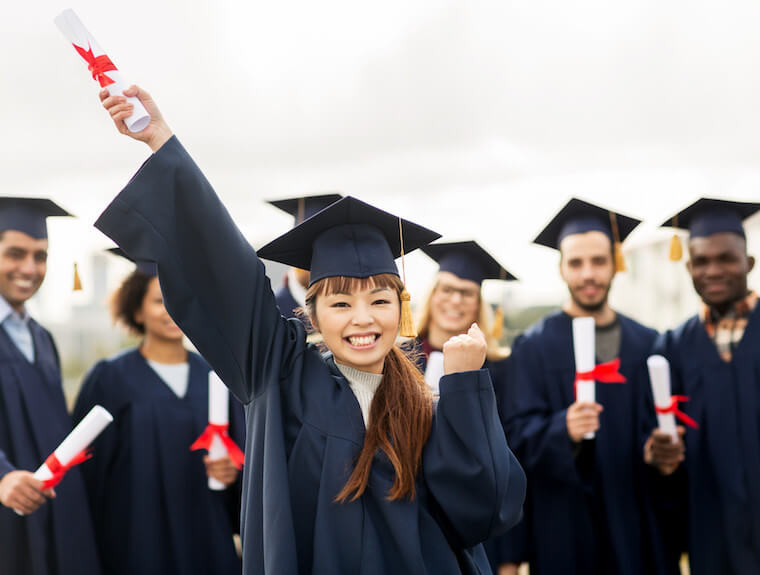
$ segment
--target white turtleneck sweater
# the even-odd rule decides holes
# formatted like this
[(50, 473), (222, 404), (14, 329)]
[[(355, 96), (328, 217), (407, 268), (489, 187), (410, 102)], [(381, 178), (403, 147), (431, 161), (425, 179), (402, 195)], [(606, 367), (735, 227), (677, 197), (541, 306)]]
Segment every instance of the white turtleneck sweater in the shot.
[(377, 389), (381, 383), (383, 378), (383, 374), (377, 374), (366, 372), (341, 364), (336, 361), (336, 365), (341, 373), (348, 381), (351, 389), (355, 395), (360, 406), (365, 426), (368, 426), (371, 403)]

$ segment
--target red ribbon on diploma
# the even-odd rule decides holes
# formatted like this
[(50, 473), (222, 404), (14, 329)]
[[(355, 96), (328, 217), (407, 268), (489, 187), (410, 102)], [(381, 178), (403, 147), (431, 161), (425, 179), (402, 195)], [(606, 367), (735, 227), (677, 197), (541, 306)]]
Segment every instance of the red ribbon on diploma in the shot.
[(628, 380), (619, 372), (620, 362), (620, 358), (608, 362), (596, 365), (593, 370), (586, 372), (576, 372), (574, 387), (575, 394), (577, 399), (577, 386), (580, 381), (599, 381), (605, 383), (624, 383)]
[(689, 401), (689, 397), (682, 395), (672, 395), (670, 405), (666, 407), (660, 407), (655, 404), (655, 411), (659, 414), (666, 414), (671, 413), (678, 419), (688, 426), (695, 429), (699, 427), (696, 421), (686, 414), (678, 409), (678, 403)]
[(88, 64), (88, 68), (92, 75), (93, 79), (99, 82), (101, 87), (105, 87), (115, 82), (105, 74), (105, 72), (118, 70), (106, 54), (95, 57), (89, 44), (87, 52), (81, 47), (73, 44), (75, 49)]
[(215, 424), (209, 423), (207, 427), (194, 443), (190, 446), (190, 450), (204, 449), (209, 450), (213, 440), (214, 436), (218, 436), (226, 448), (229, 456), (232, 461), (238, 469), (242, 468), (244, 461), (244, 454), (228, 434), (228, 424)]
[(53, 453), (46, 459), (45, 464), (53, 476), (53, 477), (44, 481), (42, 488), (45, 489), (49, 489), (58, 485), (68, 471), (68, 470), (77, 465), (78, 465), (92, 457), (92, 453), (88, 450), (84, 450), (78, 454), (66, 465), (62, 465), (54, 453)]

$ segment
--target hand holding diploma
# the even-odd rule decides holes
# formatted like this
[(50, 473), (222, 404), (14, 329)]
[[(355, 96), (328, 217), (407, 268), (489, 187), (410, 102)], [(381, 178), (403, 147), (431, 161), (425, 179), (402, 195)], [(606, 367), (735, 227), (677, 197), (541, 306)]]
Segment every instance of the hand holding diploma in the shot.
[(43, 490), (43, 482), (35, 478), (33, 473), (23, 470), (16, 470), (8, 473), (0, 479), (0, 503), (25, 515), (33, 513), (46, 501), (45, 497), (54, 498), (56, 493), (52, 488)]
[[(107, 89), (101, 90), (99, 96), (104, 108), (108, 111), (118, 131), (136, 140), (147, 143), (154, 153), (167, 141), (171, 138), (173, 134), (153, 99), (145, 90), (133, 85), (123, 91), (123, 95), (116, 94), (111, 95)], [(134, 110), (134, 106), (128, 98), (137, 98), (150, 115), (150, 121), (144, 129), (138, 132), (131, 132), (125, 123), (126, 119), (130, 117)]]

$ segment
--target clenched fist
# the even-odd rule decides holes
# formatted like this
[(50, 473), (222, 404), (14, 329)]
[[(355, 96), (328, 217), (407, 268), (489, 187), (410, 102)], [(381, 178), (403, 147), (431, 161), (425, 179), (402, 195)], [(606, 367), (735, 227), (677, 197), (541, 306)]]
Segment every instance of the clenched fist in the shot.
[(444, 365), (444, 374), (448, 374), (482, 369), (486, 356), (487, 344), (483, 333), (474, 322), (467, 333), (452, 337), (443, 345)]
[(599, 414), (602, 412), (603, 408), (600, 404), (592, 402), (576, 402), (569, 406), (566, 416), (566, 423), (568, 434), (573, 442), (579, 443), (587, 433), (596, 432), (599, 428)]

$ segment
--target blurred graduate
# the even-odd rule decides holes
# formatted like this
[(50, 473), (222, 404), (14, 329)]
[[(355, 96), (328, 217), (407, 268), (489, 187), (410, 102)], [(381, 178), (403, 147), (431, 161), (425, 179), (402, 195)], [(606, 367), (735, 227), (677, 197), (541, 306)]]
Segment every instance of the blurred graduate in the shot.
[(0, 201), (0, 355), (0, 506), (0, 573), (38, 575), (57, 575), (96, 574), (100, 572), (85, 491), (79, 468), (72, 468), (55, 488), (44, 488), (43, 483), (33, 477), (33, 473), (58, 446), (73, 428), (63, 394), (58, 353), (51, 334), (30, 317), (25, 304), (37, 291), (45, 278), (48, 249), (46, 218), (50, 216), (70, 216), (67, 212), (48, 199), (2, 197)]
[[(155, 264), (141, 261), (111, 297), (112, 317), (142, 339), (139, 346), (97, 363), (86, 376), (74, 410), (74, 420), (82, 419), (95, 404), (103, 405), (114, 417), (114, 423), (92, 443), (98, 457), (82, 469), (92, 510), (98, 546), (104, 569), (108, 574), (134, 574), (221, 575), (241, 572), (241, 563), (232, 540), (239, 527), (240, 484), (238, 468), (229, 456), (213, 461), (199, 451), (191, 451), (190, 447), (205, 429), (209, 420), (209, 366), (198, 354), (185, 350), (182, 333), (165, 309)], [(245, 425), (242, 407), (235, 399), (229, 402), (229, 434), (237, 445), (243, 446)], [(207, 476), (217, 479), (225, 488), (216, 492), (208, 488)]]
[[(481, 369), (487, 351), (484, 337), (476, 325), (444, 345), (445, 372), (435, 413), (431, 394), (417, 368), (395, 344), (396, 338), (413, 330), (407, 294), (393, 259), (436, 238), (437, 234), (347, 196), (258, 251), (262, 257), (311, 271), (305, 306), (329, 353), (325, 356), (306, 340), (305, 326), (298, 320), (282, 318), (261, 263), (196, 165), (163, 120), (158, 109), (145, 92), (133, 87), (126, 93), (137, 94), (152, 115), (150, 127), (132, 136), (149, 144), (154, 153), (95, 224), (134, 257), (156, 261), (168, 311), (234, 393), (246, 404), (247, 436), (242, 514), (244, 573), (297, 574), (490, 573), (481, 542), (510, 528), (519, 519), (525, 486), (525, 475), (506, 444), (488, 371)], [(132, 111), (125, 98), (101, 92), (103, 103), (121, 132), (128, 133), (123, 121)]]
[[(438, 393), (440, 377), (443, 371), (443, 360), (442, 347), (450, 338), (465, 333), (473, 322), (490, 327), (484, 334), (487, 342), (486, 362), (483, 367), (489, 370), (497, 400), (497, 405), (501, 419), (505, 421), (507, 374), (509, 358), (509, 350), (500, 346), (499, 340), (503, 330), (503, 314), (497, 312), (494, 317), (489, 306), (483, 299), (481, 287), (484, 280), (511, 281), (517, 279), (475, 241), (439, 242), (420, 248), (440, 265), (431, 291), (423, 305), (419, 323), (416, 349), (418, 353), (417, 362), (434, 394)], [(516, 573), (519, 564), (527, 559), (524, 520), (507, 534), (486, 542), (485, 547), (494, 573), (507, 574)]]
[[(573, 198), (540, 233), (534, 242), (560, 251), (560, 274), (569, 291), (569, 300), (558, 310), (540, 320), (515, 341), (512, 352), (507, 431), (509, 442), (526, 470), (529, 482), (527, 511), (530, 529), (531, 573), (550, 574), (648, 575), (678, 571), (676, 561), (668, 561), (648, 492), (648, 475), (658, 475), (644, 465), (642, 454), (646, 425), (655, 425), (646, 362), (657, 333), (612, 309), (607, 299), (616, 271), (622, 267), (620, 244), (639, 221)], [(619, 371), (626, 383), (596, 383), (596, 402), (577, 401), (575, 394), (576, 371), (572, 323), (577, 316), (594, 318), (596, 364), (620, 360)], [(583, 437), (595, 432), (594, 440)]]
[[(756, 293), (749, 290), (747, 277), (756, 262), (748, 252), (743, 220), (760, 210), (759, 203), (734, 202), (702, 198), (663, 224), (689, 230), (687, 266), (695, 289), (702, 301), (702, 309), (679, 327), (666, 333), (658, 340), (657, 351), (666, 357), (671, 365), (673, 394), (687, 396), (689, 400), (677, 407), (698, 423), (698, 429), (685, 429), (685, 464), (681, 465), (684, 458), (684, 427), (680, 431), (680, 441), (674, 446), (666, 433), (654, 432), (647, 443), (647, 460), (665, 473), (671, 473), (680, 465), (688, 480), (688, 548), (691, 575), (760, 573), (760, 352), (760, 313)], [(672, 259), (679, 259), (681, 250), (676, 247), (672, 252)]]
[[(291, 267), (283, 279), (283, 284), (275, 294), (275, 299), (282, 315), (287, 318), (296, 317), (300, 319), (306, 319), (306, 314), (304, 310), (306, 291), (309, 285), (309, 270)], [(305, 196), (267, 201), (272, 205), (294, 217), (294, 227), (341, 198), (341, 194), (323, 194), (314, 196)]]

